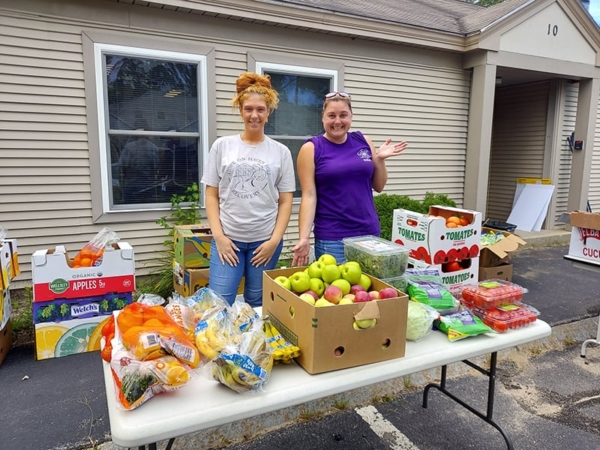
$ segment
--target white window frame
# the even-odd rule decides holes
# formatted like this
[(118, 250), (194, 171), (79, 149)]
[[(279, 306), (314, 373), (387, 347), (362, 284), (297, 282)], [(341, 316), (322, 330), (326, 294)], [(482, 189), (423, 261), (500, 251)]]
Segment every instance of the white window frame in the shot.
[(146, 207), (134, 208), (120, 208), (116, 209), (111, 206), (111, 195), (109, 183), (109, 169), (110, 163), (108, 138), (108, 117), (106, 113), (108, 106), (104, 61), (103, 57), (105, 53), (127, 56), (160, 59), (175, 62), (194, 63), (198, 65), (198, 94), (199, 98), (198, 105), (199, 129), (198, 150), (199, 186), (209, 146), (208, 99), (208, 86), (207, 59), (205, 55), (143, 48), (110, 44), (94, 43), (94, 54), (96, 85), (98, 128), (98, 133), (100, 156), (101, 186), (102, 198), (102, 214), (108, 214), (128, 212), (167, 210), (171, 207), (170, 203), (157, 204), (150, 208)]

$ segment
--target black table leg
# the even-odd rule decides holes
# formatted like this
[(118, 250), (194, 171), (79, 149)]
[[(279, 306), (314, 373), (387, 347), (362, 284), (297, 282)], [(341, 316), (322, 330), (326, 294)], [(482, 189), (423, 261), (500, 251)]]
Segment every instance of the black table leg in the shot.
[[(138, 450), (146, 450), (146, 448), (149, 450), (157, 450), (157, 445), (156, 443), (152, 443), (147, 445), (147, 448), (145, 445), (141, 446), (138, 447)], [(173, 444), (175, 440), (175, 438), (171, 438), (168, 442), (167, 447), (166, 445), (165, 450), (171, 450)]]
[(447, 365), (442, 366), (441, 373), (441, 379), (440, 384), (430, 383), (425, 387), (423, 395), (423, 407), (427, 408), (429, 389), (435, 388), (457, 403), (497, 429), (501, 434), (505, 441), (509, 450), (513, 450), (513, 445), (511, 439), (501, 426), (494, 422), (493, 417), (493, 412), (495, 392), (496, 366), (497, 364), (497, 352), (493, 352), (491, 355), (490, 367), (489, 371), (484, 369), (477, 365), (467, 360), (461, 361), (475, 369), (489, 378), (488, 387), (487, 409), (486, 414), (483, 414), (462, 400), (451, 393), (446, 389)]

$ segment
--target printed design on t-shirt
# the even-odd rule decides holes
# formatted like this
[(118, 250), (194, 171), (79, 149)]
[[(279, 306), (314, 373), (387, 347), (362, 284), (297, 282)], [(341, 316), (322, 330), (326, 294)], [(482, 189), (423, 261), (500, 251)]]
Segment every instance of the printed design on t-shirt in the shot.
[(243, 157), (232, 163), (228, 170), (231, 178), (231, 190), (232, 194), (240, 198), (245, 199), (253, 198), (261, 194), (259, 193), (266, 188), (270, 174), (270, 168), (262, 159)]
[(357, 154), (363, 161), (367, 161), (370, 162), (371, 160), (371, 153), (369, 149), (360, 149), (357, 153)]

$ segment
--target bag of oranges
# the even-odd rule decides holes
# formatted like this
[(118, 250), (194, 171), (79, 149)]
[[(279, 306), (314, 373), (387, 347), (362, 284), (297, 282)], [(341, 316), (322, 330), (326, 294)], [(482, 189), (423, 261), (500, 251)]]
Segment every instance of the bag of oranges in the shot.
[(90, 267), (99, 265), (104, 252), (104, 248), (108, 245), (119, 240), (117, 234), (108, 228), (104, 228), (99, 232), (98, 232), (94, 238), (87, 243), (85, 245), (77, 254), (73, 259), (72, 264), (72, 268)]

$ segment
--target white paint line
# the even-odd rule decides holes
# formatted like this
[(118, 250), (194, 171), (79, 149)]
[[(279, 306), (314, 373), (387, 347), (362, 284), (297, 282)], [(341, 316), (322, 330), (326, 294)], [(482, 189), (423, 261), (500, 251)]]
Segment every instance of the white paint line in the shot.
[(389, 446), (390, 450), (419, 450), (419, 448), (403, 434), (390, 422), (383, 417), (374, 406), (370, 405), (362, 408), (356, 408), (355, 410), (379, 437), (383, 439)]

